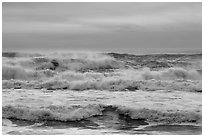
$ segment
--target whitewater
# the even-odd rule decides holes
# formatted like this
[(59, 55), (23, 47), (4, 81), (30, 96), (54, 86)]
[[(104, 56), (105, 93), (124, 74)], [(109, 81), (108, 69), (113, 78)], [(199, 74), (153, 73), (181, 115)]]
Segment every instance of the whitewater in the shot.
[(2, 55), (2, 102), (3, 134), (28, 134), (32, 135), (37, 134), (132, 134), (202, 134), (202, 54), (163, 54), (139, 55), (112, 53), (95, 53), (91, 52), (61, 53), (46, 53), (48, 54), (35, 53), (5, 52)]

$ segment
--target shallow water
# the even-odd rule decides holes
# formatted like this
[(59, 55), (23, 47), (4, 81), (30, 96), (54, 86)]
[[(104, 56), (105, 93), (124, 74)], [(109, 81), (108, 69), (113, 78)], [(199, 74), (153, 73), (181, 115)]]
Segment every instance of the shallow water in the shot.
[[(99, 134), (97, 135), (104, 134), (131, 134), (158, 135), (166, 135), (170, 134), (181, 135), (198, 135), (202, 134), (202, 127), (200, 126), (186, 125), (150, 125), (142, 120), (136, 120), (131, 122), (131, 124), (125, 124), (122, 122), (116, 121), (118, 122), (109, 121), (109, 118), (104, 121), (104, 117), (103, 120), (99, 118), (100, 123), (96, 120), (95, 122), (87, 120), (75, 122), (65, 122), (49, 121), (37, 123), (33, 122), (19, 120), (9, 119), (11, 120), (5, 119), (3, 121), (3, 134), (18, 135), (33, 135), (42, 134), (46, 135), (63, 134)], [(10, 124), (7, 124), (9, 120)]]

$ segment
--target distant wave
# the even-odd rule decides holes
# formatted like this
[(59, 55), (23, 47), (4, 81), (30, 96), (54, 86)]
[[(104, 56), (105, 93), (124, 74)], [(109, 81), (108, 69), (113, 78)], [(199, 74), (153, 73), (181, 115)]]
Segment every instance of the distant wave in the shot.
[(121, 68), (123, 64), (119, 61), (118, 61), (111, 57), (103, 54), (98, 54), (94, 53), (90, 54), (85, 54), (80, 53), (73, 54), (69, 53), (71, 54), (50, 54), (45, 56), (24, 58), (3, 58), (3, 64), (12, 65), (16, 65), (20, 66), (24, 68), (38, 70), (46, 70), (46, 69), (58, 71), (59, 72), (69, 70), (82, 71), (93, 70), (97, 70), (112, 69)]
[(191, 112), (163, 112), (155, 110), (145, 109), (139, 109), (135, 110), (127, 107), (119, 106), (111, 106), (100, 104), (94, 104), (92, 105), (82, 106), (76, 105), (78, 106), (54, 106), (54, 105), (46, 107), (42, 107), (38, 109), (34, 108), (30, 108), (23, 106), (3, 106), (2, 113), (3, 118), (14, 119), (26, 120), (31, 121), (78, 121), (90, 118), (92, 117), (103, 116), (105, 111), (108, 111), (116, 113), (119, 115), (123, 115), (132, 119), (144, 119), (148, 122), (152, 122), (175, 123), (190, 123), (188, 122), (199, 123), (201, 120), (201, 115)]
[(43, 56), (41, 54), (37, 53), (24, 53), (20, 52), (22, 53), (18, 52), (3, 52), (2, 55), (2, 57), (14, 58), (17, 57), (32, 57)]
[(53, 69), (59, 71), (69, 70), (84, 71), (92, 70), (97, 71), (101, 71), (110, 69), (133, 68), (142, 68), (146, 67), (152, 69), (159, 69), (175, 67), (189, 68), (202, 69), (202, 54), (165, 54), (142, 55), (121, 54), (113, 53), (94, 53), (58, 53), (48, 54), (44, 55), (35, 53), (3, 53), (3, 62), (6, 63), (14, 64), (29, 68), (42, 69)]

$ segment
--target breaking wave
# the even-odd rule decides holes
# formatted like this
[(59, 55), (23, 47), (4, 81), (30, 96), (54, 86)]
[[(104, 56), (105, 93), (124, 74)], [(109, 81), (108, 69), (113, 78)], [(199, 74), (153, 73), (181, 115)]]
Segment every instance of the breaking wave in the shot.
[(26, 107), (24, 106), (4, 106), (2, 111), (3, 117), (3, 118), (12, 119), (26, 120), (31, 121), (76, 121), (93, 118), (91, 117), (103, 116), (105, 112), (109, 111), (115, 113), (115, 115), (116, 119), (119, 115), (122, 115), (134, 120), (135, 119), (143, 119), (147, 121), (148, 122), (152, 122), (173, 123), (187, 123), (191, 122), (196, 123), (201, 123), (201, 115), (191, 112), (181, 112), (183, 111), (175, 112), (162, 112), (157, 110), (145, 109), (146, 108), (136, 110), (129, 108), (121, 106), (110, 106), (99, 104), (92, 104), (94, 105), (80, 106), (79, 105), (73, 106), (54, 106), (42, 107), (38, 109)]
[(15, 79), (26, 80), (27, 80), (33, 77), (33, 75), (34, 75), (32, 71), (27, 71), (21, 67), (20, 66), (16, 66), (4, 65), (2, 68), (2, 76), (3, 80)]
[(47, 69), (59, 71), (59, 72), (68, 70), (83, 71), (90, 70), (94, 70), (113, 69), (120, 68), (122, 64), (118, 61), (111, 57), (103, 54), (99, 54), (93, 53), (92, 54), (84, 53), (76, 54), (78, 53), (73, 54), (69, 53), (70, 54), (50, 54), (45, 56), (41, 56), (25, 58), (5, 58), (4, 56), (3, 60), (4, 64), (12, 64), (17, 65), (31, 69), (40, 70), (45, 70)]
[[(201, 83), (202, 77), (202, 70), (203, 69), (199, 70), (192, 68), (173, 67), (167, 68), (159, 68), (155, 70), (146, 67), (140, 68), (133, 68), (136, 66), (127, 65), (124, 60), (121, 60), (121, 55), (115, 58), (106, 54), (94, 53), (56, 53), (44, 55), (36, 54), (30, 54), (30, 56), (22, 54), (10, 54), (6, 53), (8, 54), (3, 54), (3, 65), (2, 70), (3, 88), (31, 88), (60, 89), (83, 90), (91, 89), (102, 90), (135, 90), (140, 89), (145, 90), (168, 89), (182, 90), (193, 91), (202, 91)], [(165, 56), (167, 60), (171, 59), (171, 55)], [(123, 58), (127, 58), (126, 61), (130, 58), (129, 56)], [(133, 62), (139, 62), (138, 59)], [(131, 58), (135, 59), (131, 55)], [(153, 56), (147, 56), (150, 57), (155, 57)]]
[[(81, 73), (83, 72), (70, 71), (68, 70), (60, 73), (49, 69), (37, 70), (32, 70), (26, 69), (20, 66), (14, 65), (4, 65), (2, 69), (3, 79), (29, 79), (33, 79), (43, 72), (48, 75), (47, 76), (47, 77), (54, 76), (54, 74), (58, 74), (57, 75), (56, 77), (60, 77), (63, 79), (68, 79), (72, 77), (74, 79), (78, 79), (82, 78), (82, 79), (87, 76), (90, 78), (101, 78), (107, 76), (121, 76), (126, 79), (129, 78), (137, 80), (148, 80), (152, 79), (161, 80), (171, 80), (180, 79), (197, 80), (201, 80), (202, 76), (197, 70), (188, 70), (181, 68), (171, 68), (158, 71), (151, 71), (151, 70), (147, 68), (142, 70), (126, 69), (118, 70), (112, 73), (111, 72), (107, 73), (95, 72), (89, 72)], [(47, 68), (52, 66), (46, 65), (44, 63), (43, 68)]]
[[(27, 88), (50, 89), (54, 90), (59, 89), (84, 90), (92, 89), (101, 90), (108, 90), (112, 91), (129, 90), (133, 91), (136, 90), (154, 90), (163, 89), (170, 90), (193, 91), (202, 91), (201, 76), (197, 71), (190, 70), (190, 71), (179, 68), (178, 69), (172, 68), (166, 70), (158, 71), (151, 71), (147, 69), (139, 71), (137, 70), (121, 70), (113, 72), (106, 73), (92, 72), (88, 72), (82, 73), (80, 72), (68, 71), (60, 73), (56, 73), (55, 71), (49, 70), (43, 70), (36, 72), (32, 72), (28, 73), (28, 72), (18, 67), (13, 69), (3, 67), (3, 88)], [(29, 79), (33, 79), (29, 81)]]

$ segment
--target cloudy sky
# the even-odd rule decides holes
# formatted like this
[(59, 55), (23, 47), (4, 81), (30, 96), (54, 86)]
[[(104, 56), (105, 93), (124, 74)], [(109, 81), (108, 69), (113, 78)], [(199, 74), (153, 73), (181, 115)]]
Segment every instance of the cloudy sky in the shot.
[(14, 51), (18, 50), (37, 51), (66, 51), (77, 50), (115, 52), (144, 53), (194, 52), (201, 52), (202, 46), (202, 7), (201, 3), (7, 3), (3, 2), (3, 51)]

